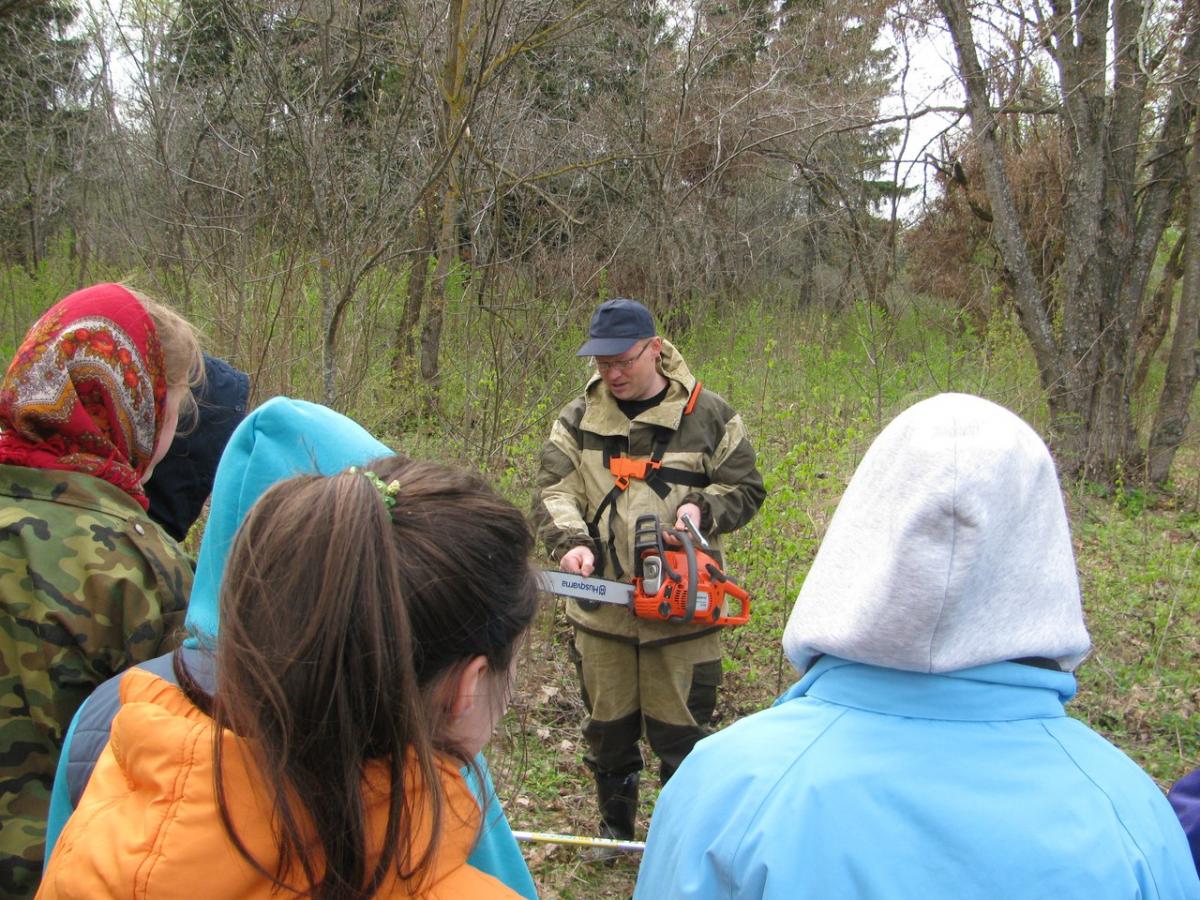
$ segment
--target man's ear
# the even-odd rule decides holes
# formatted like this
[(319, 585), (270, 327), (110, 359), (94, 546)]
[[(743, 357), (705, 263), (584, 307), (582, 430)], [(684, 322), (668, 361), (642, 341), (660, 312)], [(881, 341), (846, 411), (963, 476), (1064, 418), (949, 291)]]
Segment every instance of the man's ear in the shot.
[(488, 664), (485, 656), (479, 655), (468, 660), (456, 673), (451, 676), (447, 685), (447, 711), (453, 717), (458, 717), (470, 710), (475, 703), (487, 699), (479, 696), (486, 688), (484, 677), (488, 670)]

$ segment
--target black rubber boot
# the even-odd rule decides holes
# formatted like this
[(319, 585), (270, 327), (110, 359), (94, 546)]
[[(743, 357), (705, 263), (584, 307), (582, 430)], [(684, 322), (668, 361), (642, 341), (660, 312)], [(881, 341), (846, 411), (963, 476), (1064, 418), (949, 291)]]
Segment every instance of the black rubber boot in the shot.
[[(633, 840), (637, 810), (639, 774), (635, 772), (624, 775), (596, 774), (598, 801), (601, 819), (599, 837), (620, 840)], [(593, 847), (584, 852), (583, 857), (587, 862), (610, 862), (624, 855), (622, 851), (606, 847)]]
[(638, 802), (639, 773), (634, 772), (624, 775), (597, 774), (596, 778), (602, 830), (605, 836), (623, 840), (633, 840)]

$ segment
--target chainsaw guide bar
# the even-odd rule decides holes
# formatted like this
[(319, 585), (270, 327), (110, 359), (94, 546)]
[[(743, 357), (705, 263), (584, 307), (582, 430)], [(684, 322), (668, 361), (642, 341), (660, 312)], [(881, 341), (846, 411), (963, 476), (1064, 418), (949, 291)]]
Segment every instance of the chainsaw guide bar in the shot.
[[(707, 547), (707, 543), (696, 527), (684, 516), (686, 528), (668, 532), (681, 548), (677, 550), (664, 547), (662, 528), (656, 515), (647, 515), (637, 519), (635, 534), (636, 574), (630, 583), (553, 570), (539, 572), (539, 580), (545, 592), (576, 599), (584, 609), (595, 610), (602, 604), (625, 606), (635, 617), (656, 621), (731, 627), (746, 623), (751, 612), (748, 593), (726, 575), (715, 558), (697, 548), (697, 544)], [(730, 600), (737, 606), (737, 613), (731, 613)]]
[(560, 571), (544, 570), (539, 573), (542, 588), (549, 593), (578, 599), (610, 604), (628, 606), (632, 603), (635, 593), (634, 585), (627, 583), (578, 575)]

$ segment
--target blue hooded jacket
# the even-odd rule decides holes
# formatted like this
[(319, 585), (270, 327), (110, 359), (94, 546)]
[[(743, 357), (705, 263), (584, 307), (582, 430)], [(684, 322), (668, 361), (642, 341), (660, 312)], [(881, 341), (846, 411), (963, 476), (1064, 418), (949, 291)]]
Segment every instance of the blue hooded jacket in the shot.
[(945, 674), (903, 672), (825, 656), (774, 706), (701, 741), (664, 788), (655, 809), (635, 897), (647, 900), (674, 898), (830, 898), (994, 900), (1035, 897), (1099, 900), (1200, 897), (1200, 888), (1184, 837), (1159, 789), (1132, 761), (1082, 723), (1067, 716), (1062, 703), (1076, 692), (1074, 675), (1008, 661)]
[(865, 454), (832, 519), (785, 629), (782, 647), (802, 678), (776, 705), (700, 742), (663, 789), (654, 812), (635, 896), (642, 898), (948, 898), (972, 900), (1042, 897), (1103, 900), (1200, 898), (1200, 885), (1181, 829), (1160, 789), (1128, 757), (1063, 709), (1077, 687), (1072, 671), (1089, 650), (1066, 512), (1052, 459), (1037, 434), (1013, 414), (980, 398), (949, 394), (918, 403), (889, 424)]
[[(277, 397), (257, 408), (235, 430), (220, 461), (213, 488), (211, 508), (203, 537), (186, 623), (190, 635), (184, 646), (194, 651), (217, 635), (219, 627), (219, 591), (228, 555), (240, 524), (255, 501), (273, 484), (306, 471), (332, 475), (351, 465), (361, 464), (393, 452), (353, 421), (320, 405)], [(102, 685), (78, 711), (66, 736), (52, 795), (47, 834), (47, 861), (105, 742), (118, 705), (119, 675)], [(480, 786), (467, 770), (468, 781), (477, 797), (486, 798), (486, 820), (468, 864), (496, 877), (526, 897), (536, 900), (536, 889), (498, 799), (482, 755), (478, 759), (484, 779)], [(145, 667), (173, 681), (170, 654), (147, 663)], [(206, 654), (191, 652), (188, 665), (199, 659), (201, 673)]]

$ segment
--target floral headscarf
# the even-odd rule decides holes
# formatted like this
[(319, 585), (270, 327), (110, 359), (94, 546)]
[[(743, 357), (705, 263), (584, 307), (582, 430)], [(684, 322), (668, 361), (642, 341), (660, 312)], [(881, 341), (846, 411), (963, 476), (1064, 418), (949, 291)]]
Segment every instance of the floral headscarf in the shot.
[(117, 284), (101, 284), (75, 292), (51, 307), (30, 330), (13, 358), (0, 389), (0, 463), (47, 469), (76, 471), (101, 478), (122, 489), (145, 508), (148, 504), (140, 482), (152, 458), (166, 409), (167, 383), (163, 354), (153, 322), (142, 305), (128, 290)]

